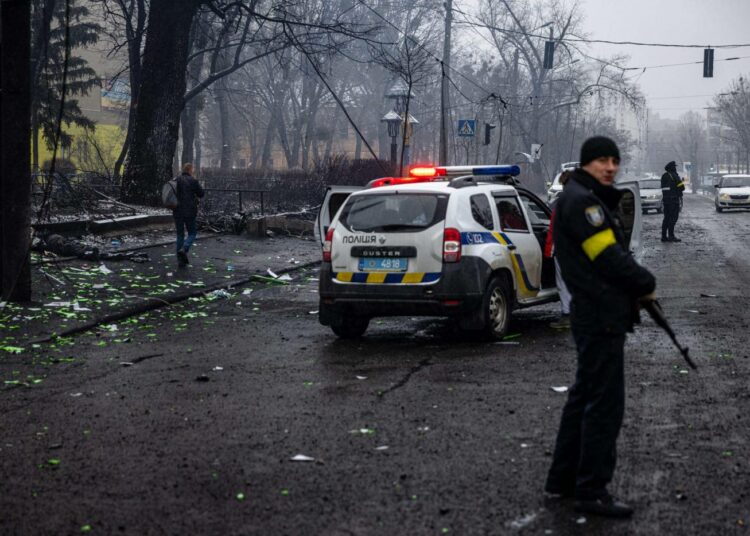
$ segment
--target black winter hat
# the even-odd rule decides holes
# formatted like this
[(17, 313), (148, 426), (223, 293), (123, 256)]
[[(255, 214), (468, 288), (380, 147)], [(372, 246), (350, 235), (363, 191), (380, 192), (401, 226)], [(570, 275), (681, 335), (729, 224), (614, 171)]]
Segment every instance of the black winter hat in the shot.
[(666, 164), (665, 169), (667, 171), (676, 171), (676, 162), (674, 161), (670, 161), (670, 162)]
[(620, 157), (619, 149), (614, 141), (606, 137), (600, 136), (588, 138), (582, 145), (580, 155), (580, 166), (582, 167), (594, 160), (601, 157), (616, 157), (619, 161)]

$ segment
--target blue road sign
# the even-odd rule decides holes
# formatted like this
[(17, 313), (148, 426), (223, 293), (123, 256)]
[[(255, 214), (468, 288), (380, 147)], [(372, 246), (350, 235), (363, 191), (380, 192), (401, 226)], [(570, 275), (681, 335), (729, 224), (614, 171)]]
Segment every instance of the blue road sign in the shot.
[(458, 119), (458, 136), (465, 137), (474, 137), (476, 130), (476, 120), (468, 119)]

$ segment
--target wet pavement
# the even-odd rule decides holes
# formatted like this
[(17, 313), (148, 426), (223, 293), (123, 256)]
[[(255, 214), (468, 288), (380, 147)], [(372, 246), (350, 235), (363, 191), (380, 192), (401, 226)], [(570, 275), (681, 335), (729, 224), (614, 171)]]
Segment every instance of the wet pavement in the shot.
[[(619, 446), (618, 469), (610, 490), (633, 503), (637, 510), (631, 521), (613, 521), (575, 514), (569, 503), (544, 502), (541, 492), (565, 395), (557, 391), (571, 383), (576, 359), (569, 333), (548, 328), (557, 313), (556, 304), (518, 312), (505, 345), (465, 340), (447, 320), (419, 318), (375, 319), (362, 340), (341, 341), (317, 321), (317, 269), (296, 270), (287, 285), (256, 280), (221, 297), (199, 297), (66, 340), (0, 359), (2, 378), (22, 378), (25, 385), (7, 384), (1, 393), (3, 442), (0, 446), (0, 527), (13, 534), (313, 534), (336, 535), (448, 534), (677, 535), (745, 534), (750, 520), (747, 416), (750, 407), (750, 339), (746, 306), (750, 285), (750, 254), (745, 246), (750, 232), (750, 212), (716, 214), (710, 199), (689, 196), (677, 227), (682, 244), (659, 243), (660, 215), (644, 216), (644, 263), (657, 274), (659, 296), (669, 320), (698, 363), (699, 373), (689, 372), (669, 340), (649, 319), (630, 337), (626, 349), (627, 410)], [(282, 265), (301, 258), (296, 244), (286, 243), (272, 255)], [(225, 259), (215, 255), (211, 277), (225, 278)], [(261, 262), (244, 270), (266, 270)]]

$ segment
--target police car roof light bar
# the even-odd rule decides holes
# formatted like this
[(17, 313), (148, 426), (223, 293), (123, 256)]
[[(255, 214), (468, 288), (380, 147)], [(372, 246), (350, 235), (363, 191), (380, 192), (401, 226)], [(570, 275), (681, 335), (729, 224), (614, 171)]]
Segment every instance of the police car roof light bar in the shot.
[(472, 168), (472, 174), (476, 176), (484, 176), (491, 175), (495, 176), (499, 175), (512, 176), (516, 176), (520, 174), (520, 167), (516, 165), (501, 165), (497, 166), (479, 166)]
[(374, 188), (383, 186), (399, 185), (421, 183), (427, 183), (437, 179), (435, 176), (427, 176), (425, 177), (386, 177), (372, 180), (367, 184), (366, 188)]

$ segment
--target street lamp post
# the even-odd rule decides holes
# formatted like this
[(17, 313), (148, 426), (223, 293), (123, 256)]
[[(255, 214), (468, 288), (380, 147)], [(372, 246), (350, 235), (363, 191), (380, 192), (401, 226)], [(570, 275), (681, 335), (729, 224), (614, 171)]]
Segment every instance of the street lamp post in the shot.
[(387, 123), (388, 134), (391, 139), (391, 143), (390, 160), (392, 168), (395, 168), (397, 156), (397, 138), (399, 134), (402, 121), (401, 115), (391, 109), (380, 121)]
[[(415, 97), (414, 93), (410, 91), (409, 87), (400, 77), (391, 86), (385, 94), (386, 98), (393, 99), (394, 103), (393, 107), (400, 120), (400, 124), (403, 125), (403, 142), (401, 164), (399, 167), (399, 175), (403, 173), (403, 166), (408, 165), (410, 158), (409, 150), (410, 148), (410, 140), (414, 126), (419, 122), (409, 113), (407, 121), (406, 114), (410, 100)], [(389, 135), (391, 132), (389, 122)], [(392, 143), (392, 156), (394, 147)]]
[(402, 165), (399, 174), (403, 174), (403, 167), (410, 165), (410, 140), (415, 126), (419, 124), (416, 118), (409, 113), (407, 122), (404, 118), (403, 123), (406, 130), (404, 137), (403, 146)]

